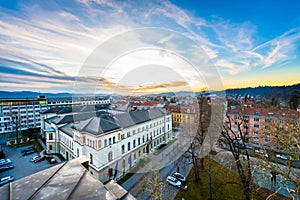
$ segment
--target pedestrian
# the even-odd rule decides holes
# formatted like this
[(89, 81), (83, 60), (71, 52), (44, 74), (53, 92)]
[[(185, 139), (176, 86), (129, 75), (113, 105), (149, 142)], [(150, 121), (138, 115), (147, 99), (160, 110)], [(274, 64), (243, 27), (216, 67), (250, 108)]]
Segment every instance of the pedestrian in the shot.
[(272, 176), (271, 178), (271, 182), (277, 183), (276, 182), (276, 177), (277, 173), (275, 171), (271, 170), (271, 172), (270, 172)]

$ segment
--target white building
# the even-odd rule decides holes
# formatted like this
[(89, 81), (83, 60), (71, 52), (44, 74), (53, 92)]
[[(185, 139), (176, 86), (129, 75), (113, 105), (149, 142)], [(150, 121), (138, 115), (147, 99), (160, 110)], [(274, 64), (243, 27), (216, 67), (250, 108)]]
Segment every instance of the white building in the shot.
[(169, 142), (172, 138), (172, 126), (171, 113), (159, 108), (153, 108), (148, 110), (140, 110), (118, 114), (103, 114), (83, 120), (75, 120), (78, 116), (73, 118), (72, 122), (68, 123), (68, 117), (47, 119), (46, 128), (46, 137), (47, 149), (49, 153), (60, 153), (64, 158), (69, 159), (85, 155), (89, 160), (89, 169), (95, 177), (104, 182), (110, 179), (118, 179), (131, 170), (145, 154), (152, 152), (160, 145)]
[(40, 112), (47, 109), (48, 107), (46, 98), (20, 98), (16, 99), (0, 99), (0, 134), (10, 133), (15, 131), (16, 119), (19, 126), (19, 131), (25, 130), (29, 128), (39, 128), (41, 125)]

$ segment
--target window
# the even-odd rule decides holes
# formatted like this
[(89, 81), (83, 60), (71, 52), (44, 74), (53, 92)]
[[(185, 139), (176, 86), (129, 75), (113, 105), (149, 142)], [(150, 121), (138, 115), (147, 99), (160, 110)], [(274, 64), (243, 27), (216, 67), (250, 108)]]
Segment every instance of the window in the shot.
[(101, 140), (98, 140), (98, 148), (101, 148)]
[(140, 145), (140, 141), (141, 141), (139, 137), (138, 139), (138, 145)]
[(260, 133), (256, 131), (253, 132), (254, 135), (258, 135)]
[(255, 123), (254, 128), (259, 128), (259, 126), (260, 125), (256, 124)]
[(259, 122), (259, 118), (254, 118), (255, 123), (256, 122)]
[(114, 135), (113, 138), (113, 144), (116, 143), (116, 139)]
[(107, 145), (107, 139), (105, 139), (104, 142), (104, 147), (108, 146)]
[(108, 154), (108, 162), (112, 161), (113, 159), (113, 152), (111, 150)]
[(93, 164), (93, 156), (90, 152), (90, 164)]
[(268, 137), (270, 137), (270, 133), (268, 133), (264, 134)]
[(79, 149), (77, 147), (77, 157), (79, 157)]
[(143, 136), (143, 144), (145, 141), (145, 136)]
[(110, 137), (109, 139), (109, 145), (113, 144), (112, 143), (112, 139)]
[(122, 145), (122, 154), (126, 153), (125, 152), (125, 145)]
[(49, 140), (53, 140), (53, 133), (49, 133)]
[(133, 140), (133, 148), (137, 147), (136, 146), (136, 140)]
[(121, 134), (119, 132), (118, 136), (118, 140), (121, 140)]
[(127, 137), (130, 137), (130, 132), (127, 132)]
[(127, 148), (129, 152), (131, 148), (131, 146), (130, 141), (129, 143), (128, 141)]
[(53, 149), (52, 145), (49, 145), (49, 150), (53, 150)]
[(265, 143), (269, 143), (271, 141), (269, 139), (265, 139)]
[(259, 139), (258, 137), (254, 137), (253, 139), (256, 143), (257, 141), (258, 143)]

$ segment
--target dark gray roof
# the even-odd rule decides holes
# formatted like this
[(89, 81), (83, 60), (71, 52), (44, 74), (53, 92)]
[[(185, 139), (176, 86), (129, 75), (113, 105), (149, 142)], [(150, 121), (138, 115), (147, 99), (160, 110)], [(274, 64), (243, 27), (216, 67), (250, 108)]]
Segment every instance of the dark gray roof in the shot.
[[(119, 191), (109, 191), (105, 185), (93, 177), (82, 164), (87, 162), (87, 159), (83, 157), (79, 157), (79, 158), (63, 163), (24, 178), (11, 183), (11, 188), (9, 183), (0, 188), (1, 199), (10, 199), (11, 195), (13, 199), (86, 199), (106, 199), (110, 200), (121, 199), (126, 199), (127, 194), (122, 187)], [(131, 196), (131, 200), (135, 198)], [(121, 194), (124, 196), (119, 196)]]
[(150, 121), (151, 120), (149, 114), (148, 110), (138, 110), (130, 112), (129, 111), (130, 115), (130, 116), (135, 123), (137, 124), (142, 123), (148, 121)]
[[(152, 108), (148, 110), (138, 110), (130, 112), (118, 114), (112, 116), (108, 114), (103, 114), (84, 119), (85, 120), (74, 120), (77, 121), (81, 121), (78, 123), (74, 123), (74, 125), (69, 127), (70, 128), (71, 127), (77, 129), (77, 130), (87, 132), (96, 135), (104, 133), (122, 128), (126, 128), (134, 125), (137, 124), (143, 123), (163, 116), (167, 113), (163, 109), (157, 108)], [(87, 116), (82, 116), (82, 118), (86, 117)], [(65, 121), (67, 120), (63, 120), (61, 121)]]
[(151, 108), (153, 109), (149, 109), (149, 115), (151, 119), (152, 120), (160, 117), (168, 113), (165, 112), (167, 111), (162, 110), (164, 109), (156, 108)]
[(59, 130), (71, 137), (73, 137), (73, 133), (71, 129), (71, 128), (74, 124), (75, 123), (70, 123), (68, 124), (67, 124), (59, 128)]
[(115, 120), (121, 127), (126, 128), (132, 126), (136, 124), (133, 120), (128, 112), (120, 114), (118, 114), (114, 116)]
[(107, 119), (100, 117), (93, 117), (93, 118), (83, 121), (79, 122), (78, 124), (74, 124), (74, 128), (80, 131), (82, 131), (94, 134), (95, 135), (96, 135), (108, 132), (114, 130), (115, 130), (120, 128), (119, 124), (118, 126), (115, 121), (111, 118), (107, 118)]
[(70, 123), (78, 121), (82, 121), (96, 116), (100, 116), (109, 115), (109, 113), (105, 111), (98, 111), (96, 112), (90, 112), (74, 113), (61, 116), (57, 116), (46, 119), (46, 120), (48, 123), (51, 122), (57, 125), (63, 124)]

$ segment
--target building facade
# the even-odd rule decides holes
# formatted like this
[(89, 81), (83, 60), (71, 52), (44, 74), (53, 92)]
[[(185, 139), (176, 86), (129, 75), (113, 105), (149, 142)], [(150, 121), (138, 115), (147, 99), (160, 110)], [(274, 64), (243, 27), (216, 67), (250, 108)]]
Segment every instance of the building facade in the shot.
[(41, 124), (40, 116), (40, 112), (48, 108), (47, 99), (44, 97), (38, 97), (40, 98), (22, 99), (0, 99), (0, 135), (3, 135), (7, 133), (11, 133), (16, 131), (16, 126), (18, 127), (18, 131), (22, 131), (31, 128), (40, 128)]
[(296, 123), (300, 123), (300, 113), (294, 110), (282, 109), (255, 108), (251, 107), (245, 107), (243, 108), (237, 107), (228, 110), (227, 114), (229, 118), (225, 117), (225, 123), (230, 124), (239, 139), (239, 131), (238, 124), (242, 122), (241, 129), (243, 135), (248, 138), (248, 142), (258, 146), (273, 146), (272, 141), (274, 137), (272, 133), (272, 127), (277, 126), (277, 124), (280, 128), (284, 128), (292, 121)]
[(155, 151), (159, 145), (169, 142), (172, 138), (172, 124), (171, 113), (159, 108), (154, 108), (147, 110), (139, 110), (116, 114), (104, 114), (88, 118), (84, 120), (74, 121), (70, 123), (56, 123), (58, 121), (48, 120), (47, 126), (45, 130), (46, 134), (47, 151), (50, 153), (60, 153), (66, 159), (72, 159), (83, 155), (89, 158), (89, 169), (95, 177), (104, 182), (110, 179), (116, 180), (122, 177), (129, 172), (136, 166), (140, 159), (146, 155)]

